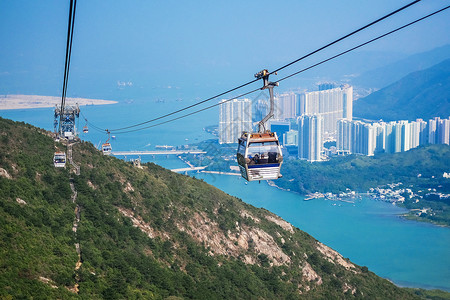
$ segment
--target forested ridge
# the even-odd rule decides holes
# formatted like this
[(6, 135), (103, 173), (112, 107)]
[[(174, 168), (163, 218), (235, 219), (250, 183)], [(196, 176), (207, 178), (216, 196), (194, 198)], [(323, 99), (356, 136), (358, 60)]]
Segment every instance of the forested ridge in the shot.
[[(333, 250), (266, 210), (253, 207), (197, 179), (174, 173), (151, 163), (139, 168), (116, 158), (104, 156), (89, 143), (79, 142), (73, 145), (73, 159), (81, 168), (80, 176), (75, 175), (69, 165), (64, 168), (54, 168), (52, 162), (53, 152), (66, 150), (65, 144), (55, 142), (47, 132), (29, 125), (0, 118), (0, 299), (69, 299), (73, 298), (112, 299), (261, 299), (412, 299), (419, 297), (377, 276), (365, 267), (357, 266)], [(75, 234), (74, 229), (75, 211), (77, 204), (80, 208), (80, 220)], [(74, 244), (80, 244), (82, 265), (76, 268), (78, 257)], [(70, 184), (70, 177), (77, 192), (75, 204)]]

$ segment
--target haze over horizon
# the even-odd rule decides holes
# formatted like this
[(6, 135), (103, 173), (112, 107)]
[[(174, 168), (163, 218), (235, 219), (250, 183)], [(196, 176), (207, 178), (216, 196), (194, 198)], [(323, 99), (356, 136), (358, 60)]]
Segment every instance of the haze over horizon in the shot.
[[(410, 2), (406, 1), (362, 1), (350, 0), (342, 2), (327, 1), (322, 3), (289, 1), (279, 4), (265, 1), (214, 3), (209, 2), (181, 3), (170, 1), (155, 3), (140, 1), (131, 3), (127, 2), (78, 1), (68, 91), (68, 97), (85, 97), (120, 100), (143, 97), (193, 100), (197, 97), (204, 98), (253, 79), (253, 74), (263, 68), (274, 69), (330, 42)], [(0, 39), (3, 45), (0, 50), (0, 94), (41, 94), (57, 96), (61, 93), (64, 64), (68, 11), (68, 1), (15, 1), (0, 3)], [(346, 64), (354, 64), (348, 71), (364, 72), (380, 63), (391, 62), (450, 43), (449, 11), (446, 11), (312, 71), (284, 82), (279, 91), (301, 87), (306, 88), (328, 74), (336, 74)], [(283, 76), (421, 17), (444, 6), (441, 1), (422, 1), (417, 4), (353, 37), (284, 71)], [(372, 61), (366, 60), (370, 52)]]

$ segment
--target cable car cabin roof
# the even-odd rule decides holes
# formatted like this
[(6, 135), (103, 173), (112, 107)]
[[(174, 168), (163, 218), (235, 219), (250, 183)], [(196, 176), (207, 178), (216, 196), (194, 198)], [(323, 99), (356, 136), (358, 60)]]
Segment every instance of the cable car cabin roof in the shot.
[(275, 133), (274, 132), (258, 133), (250, 133), (244, 132), (241, 137), (240, 140), (248, 141), (251, 142), (278, 142), (278, 139)]

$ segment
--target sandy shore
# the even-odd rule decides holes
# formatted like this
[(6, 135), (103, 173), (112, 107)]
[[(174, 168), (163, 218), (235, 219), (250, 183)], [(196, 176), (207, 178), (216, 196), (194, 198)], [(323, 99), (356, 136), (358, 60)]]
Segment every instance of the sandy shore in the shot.
[[(53, 107), (56, 105), (61, 103), (61, 97), (50, 96), (28, 95), (0, 95), (0, 110), (23, 109)], [(75, 98), (66, 98), (66, 105), (74, 105), (78, 103), (79, 106), (90, 105), (101, 105), (114, 104), (118, 102), (116, 101), (95, 99)]]

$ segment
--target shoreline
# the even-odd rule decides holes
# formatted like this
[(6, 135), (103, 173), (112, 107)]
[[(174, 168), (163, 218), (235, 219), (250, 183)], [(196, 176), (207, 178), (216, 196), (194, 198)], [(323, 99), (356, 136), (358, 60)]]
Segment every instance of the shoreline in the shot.
[[(287, 189), (282, 188), (277, 185), (272, 181), (268, 181), (268, 185), (270, 186), (286, 192), (294, 193), (303, 197), (304, 197), (303, 201), (310, 201), (316, 199), (320, 199), (336, 201), (340, 201), (348, 203), (356, 203), (350, 200), (342, 199), (328, 199), (321, 193), (317, 192), (304, 195), (298, 192)], [(410, 221), (427, 224), (439, 227), (449, 228), (450, 226), (443, 224), (437, 223), (430, 220), (425, 219), (421, 219), (410, 215), (411, 210), (403, 206), (409, 212), (405, 213), (401, 213), (397, 215), (404, 220)], [(390, 202), (384, 200), (371, 198), (372, 200), (385, 202), (388, 203)]]
[[(61, 103), (61, 97), (52, 96), (32, 95), (0, 95), (0, 110), (32, 109), (39, 108), (47, 108), (54, 107)], [(66, 98), (66, 105), (73, 105), (78, 104), (79, 106), (96, 105), (104, 105), (115, 104), (119, 102), (117, 101), (99, 99), (77, 98)]]

